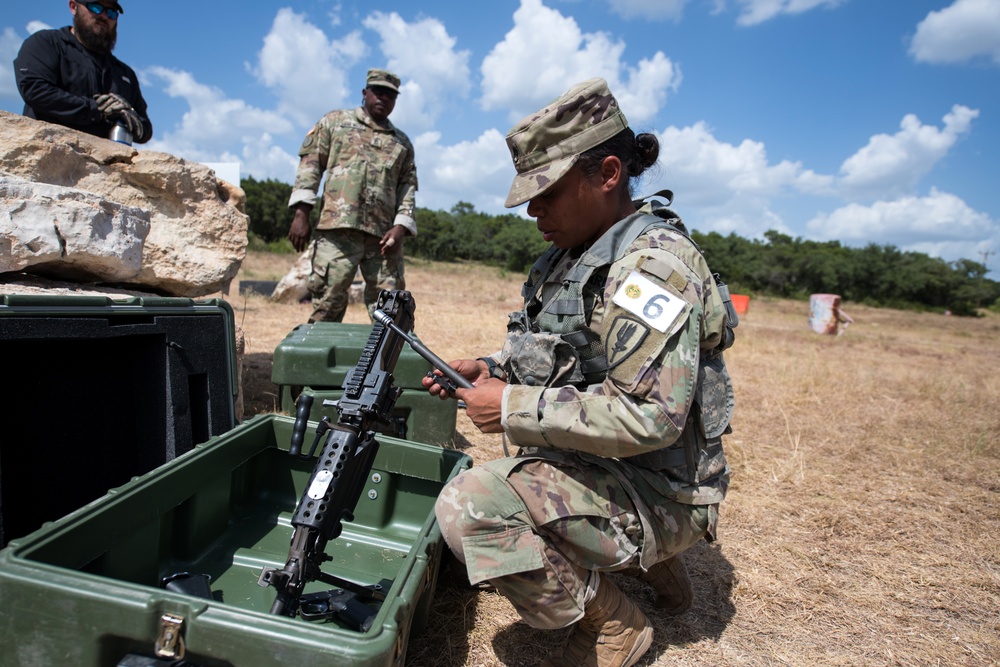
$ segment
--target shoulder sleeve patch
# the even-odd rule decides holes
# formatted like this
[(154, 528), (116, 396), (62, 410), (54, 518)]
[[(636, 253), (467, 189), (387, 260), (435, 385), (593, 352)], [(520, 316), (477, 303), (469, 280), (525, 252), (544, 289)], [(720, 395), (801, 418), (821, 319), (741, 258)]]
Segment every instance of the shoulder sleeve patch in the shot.
[(682, 295), (688, 286), (688, 281), (675, 270), (665, 262), (652, 257), (646, 257), (638, 266), (641, 270), (654, 276), (669, 284)]
[(626, 316), (618, 316), (613, 322), (608, 334), (606, 352), (609, 370), (619, 365), (627, 359), (637, 350), (641, 347), (650, 331), (649, 327), (642, 322)]
[(315, 135), (316, 129), (316, 125), (306, 134), (298, 152), (300, 156), (304, 155), (310, 152), (316, 139)]

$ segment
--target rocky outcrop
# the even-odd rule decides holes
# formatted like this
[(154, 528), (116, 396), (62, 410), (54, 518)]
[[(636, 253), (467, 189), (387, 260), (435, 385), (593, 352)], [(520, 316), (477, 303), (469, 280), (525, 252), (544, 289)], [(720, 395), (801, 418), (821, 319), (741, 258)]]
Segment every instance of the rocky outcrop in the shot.
[(31, 182), (11, 176), (0, 176), (0, 273), (30, 270), (43, 275), (49, 265), (57, 275), (85, 281), (124, 282), (136, 277), (142, 269), (143, 243), (149, 233), (150, 219), (147, 211), (119, 204), (93, 194), (70, 188)]
[[(86, 275), (96, 281), (122, 282), (150, 291), (173, 296), (197, 297), (220, 292), (226, 293), (246, 254), (248, 218), (244, 213), (245, 195), (238, 186), (221, 181), (210, 168), (161, 152), (143, 150), (10, 113), (0, 112), (0, 174), (35, 183), (35, 188), (27, 189), (8, 178), (8, 190), (24, 196), (0, 197), (0, 244), (10, 243), (10, 269), (0, 263), (0, 271), (24, 271), (77, 280)], [(113, 267), (106, 264), (109, 257), (128, 246), (123, 233), (130, 223), (139, 236), (139, 211), (148, 215), (148, 232), (143, 239), (140, 268), (133, 276), (120, 277), (129, 271), (124, 261)], [(74, 239), (86, 238), (84, 209), (92, 211), (91, 244), (77, 243), (71, 252), (58, 239), (68, 219), (74, 220)], [(50, 217), (58, 201), (74, 210)], [(106, 238), (107, 247), (98, 249), (103, 230), (117, 230)], [(24, 233), (24, 229), (47, 230), (40, 238)], [(44, 190), (36, 184), (59, 186), (61, 190)]]
[[(276, 302), (289, 304), (301, 302), (310, 298), (308, 283), (312, 268), (313, 245), (312, 244), (301, 254), (291, 268), (278, 283), (269, 297)], [(364, 283), (359, 270), (349, 290), (348, 299), (350, 304), (364, 302)]]
[(308, 279), (311, 273), (311, 259), (313, 252), (311, 243), (308, 249), (301, 254), (289, 271), (279, 282), (270, 296), (275, 301), (281, 303), (298, 303), (309, 297), (308, 284)]

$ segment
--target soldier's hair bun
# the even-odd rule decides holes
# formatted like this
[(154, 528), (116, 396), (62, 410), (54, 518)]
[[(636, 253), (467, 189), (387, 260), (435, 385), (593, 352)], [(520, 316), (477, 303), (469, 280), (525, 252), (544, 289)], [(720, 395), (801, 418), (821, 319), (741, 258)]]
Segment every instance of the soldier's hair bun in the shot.
[(659, 143), (657, 137), (650, 133), (641, 133), (636, 136), (635, 142), (638, 161), (642, 168), (640, 173), (655, 164), (658, 158), (659, 152)]

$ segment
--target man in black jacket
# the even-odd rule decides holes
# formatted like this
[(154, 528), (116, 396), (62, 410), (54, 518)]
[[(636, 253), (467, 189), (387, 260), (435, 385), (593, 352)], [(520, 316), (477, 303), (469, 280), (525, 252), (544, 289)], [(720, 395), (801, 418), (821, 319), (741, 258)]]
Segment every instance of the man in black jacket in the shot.
[(69, 0), (69, 8), (73, 15), (73, 25), (64, 28), (38, 31), (24, 41), (14, 62), (15, 75), (18, 88), (25, 103), (24, 116), (59, 124), (94, 135), (107, 138), (115, 123), (120, 122), (128, 128), (134, 142), (145, 143), (152, 137), (153, 131), (135, 71), (111, 54), (116, 44), (118, 18), (123, 12), (117, 0), (99, 0), (85, 3)]

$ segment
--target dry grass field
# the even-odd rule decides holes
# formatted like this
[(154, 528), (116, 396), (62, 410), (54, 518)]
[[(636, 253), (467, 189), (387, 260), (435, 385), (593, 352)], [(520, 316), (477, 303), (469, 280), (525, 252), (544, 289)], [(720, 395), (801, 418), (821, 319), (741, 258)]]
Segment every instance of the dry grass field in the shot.
[[(737, 413), (726, 446), (734, 480), (723, 509), (718, 543), (701, 543), (684, 556), (695, 584), (696, 606), (678, 619), (663, 616), (648, 604), (647, 589), (632, 580), (615, 580), (635, 595), (656, 627), (655, 643), (640, 665), (841, 665), (1000, 665), (1000, 317), (960, 318), (844, 305), (856, 322), (841, 336), (818, 336), (807, 328), (808, 305), (799, 301), (753, 299), (727, 359), (736, 387)], [(502, 596), (469, 589), (452, 567), (442, 569), (428, 629), (410, 641), (407, 665), (537, 665), (565, 637), (565, 632), (539, 632), (523, 624)], [(416, 303), (416, 330), (423, 342), (445, 359), (480, 355), (500, 346), (508, 312), (518, 307), (521, 277), (485, 267), (409, 261), (406, 276)], [(289, 330), (309, 317), (308, 305), (278, 305), (256, 296), (241, 297), (234, 291), (229, 298), (245, 333), (244, 391), (247, 415), (276, 410), (276, 388), (270, 383), (271, 353)], [(499, 436), (482, 436), (461, 413), (454, 445), (480, 462), (503, 456)], [(251, 254), (244, 264), (240, 279), (277, 279), (290, 267), (291, 257)], [(363, 306), (351, 305), (346, 321), (368, 322)]]

